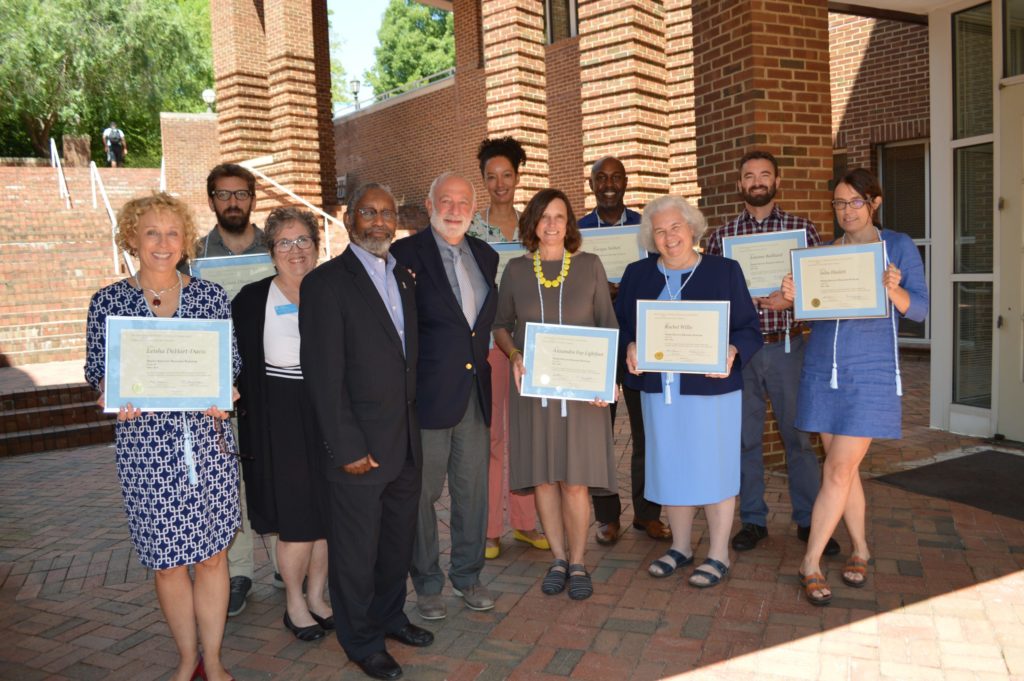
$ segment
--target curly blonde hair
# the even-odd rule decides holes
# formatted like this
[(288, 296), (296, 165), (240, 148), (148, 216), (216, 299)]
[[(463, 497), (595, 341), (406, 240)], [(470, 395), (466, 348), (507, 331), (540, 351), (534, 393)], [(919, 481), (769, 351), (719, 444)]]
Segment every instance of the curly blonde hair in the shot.
[(153, 210), (165, 210), (171, 212), (181, 220), (183, 227), (184, 258), (192, 259), (195, 254), (195, 243), (198, 237), (195, 221), (191, 210), (185, 203), (165, 192), (154, 192), (150, 195), (139, 197), (130, 200), (121, 207), (117, 215), (117, 232), (115, 240), (118, 248), (127, 251), (133, 256), (137, 256), (137, 250), (129, 243), (138, 237), (138, 225), (143, 215)]

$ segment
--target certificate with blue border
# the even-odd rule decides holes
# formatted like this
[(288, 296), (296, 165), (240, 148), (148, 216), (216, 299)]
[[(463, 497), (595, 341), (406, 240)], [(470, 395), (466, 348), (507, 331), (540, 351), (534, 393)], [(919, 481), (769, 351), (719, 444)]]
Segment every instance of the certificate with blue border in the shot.
[(522, 244), (518, 242), (493, 242), (488, 244), (498, 253), (499, 259), (496, 277), (496, 283), (500, 285), (502, 276), (505, 268), (511, 260), (522, 255), (526, 255), (529, 253)]
[(792, 250), (807, 247), (806, 230), (800, 229), (726, 237), (722, 239), (723, 256), (737, 261), (740, 265), (749, 291), (752, 296), (766, 296), (779, 289), (784, 276), (790, 273), (791, 260), (789, 255)]
[(593, 228), (580, 230), (583, 238), (582, 250), (596, 255), (600, 258), (609, 282), (619, 283), (627, 266), (632, 263), (645, 258), (648, 254), (639, 244), (637, 235), (639, 231), (639, 226), (621, 226), (623, 227)]
[(108, 316), (106, 320), (106, 360), (104, 393), (105, 413), (115, 413), (127, 403), (144, 411), (205, 411), (213, 405), (224, 411), (232, 410), (232, 323), (230, 319), (216, 320)]
[(637, 369), (644, 371), (703, 374), (714, 373), (726, 373), (729, 337), (730, 301), (675, 301), (637, 300)]
[(842, 244), (795, 250), (791, 254), (795, 295), (793, 313), (796, 320), (875, 318), (887, 317), (889, 313), (889, 300), (882, 282), (887, 260), (884, 241), (863, 244)]
[(199, 258), (192, 261), (190, 265), (190, 271), (192, 276), (220, 284), (227, 292), (229, 299), (233, 299), (242, 287), (249, 283), (263, 279), (277, 273), (269, 253), (257, 253), (245, 255)]
[(589, 402), (598, 399), (608, 402), (614, 402), (616, 379), (616, 362), (618, 347), (618, 329), (551, 324), (526, 323), (523, 359), (526, 372), (523, 377), (520, 394), (527, 397), (551, 398)]

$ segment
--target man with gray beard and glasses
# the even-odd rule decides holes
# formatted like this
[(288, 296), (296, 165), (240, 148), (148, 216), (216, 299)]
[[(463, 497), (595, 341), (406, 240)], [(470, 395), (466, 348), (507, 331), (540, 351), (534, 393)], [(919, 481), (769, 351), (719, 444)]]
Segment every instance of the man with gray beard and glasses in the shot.
[(422, 452), (416, 405), (416, 367), (419, 347), (414, 279), (388, 252), (397, 226), (397, 207), (392, 192), (381, 184), (366, 184), (353, 193), (344, 218), (351, 242), (344, 252), (308, 274), (301, 284), (300, 326), (303, 375), (325, 445), (324, 473), (329, 487), (328, 537), (329, 583), (337, 637), (347, 656), (372, 678), (398, 679), (403, 670), (385, 648), (386, 637), (417, 648), (432, 644), (434, 634), (411, 623), (403, 611), (406, 598), (406, 576), (410, 568), (421, 483)]
[(439, 563), (439, 542), (435, 507), (447, 475), (451, 504), (451, 564), (448, 575), (456, 593), (471, 610), (484, 611), (494, 608), (494, 598), (480, 582), (486, 536), (488, 473), (490, 453), (491, 384), (488, 357), (490, 333), (497, 309), (496, 274), (499, 256), (485, 241), (465, 235), (476, 210), (474, 187), (467, 179), (452, 173), (444, 173), (432, 182), (426, 204), (432, 227), (395, 243), (391, 250), (397, 261), (416, 276), (416, 298), (421, 349), (418, 367), (418, 412), (422, 428), (423, 480), (411, 574), (417, 596), (417, 613), (427, 621), (446, 617), (446, 606), (440, 595), (446, 580)]

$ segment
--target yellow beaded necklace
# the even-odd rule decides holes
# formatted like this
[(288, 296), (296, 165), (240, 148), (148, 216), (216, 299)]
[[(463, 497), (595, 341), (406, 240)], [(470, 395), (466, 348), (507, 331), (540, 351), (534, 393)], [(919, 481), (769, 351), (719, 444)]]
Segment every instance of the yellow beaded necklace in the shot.
[(533, 259), (534, 271), (538, 281), (541, 284), (546, 288), (552, 288), (560, 286), (569, 273), (571, 261), (569, 252), (565, 250), (563, 256), (561, 269), (558, 277), (553, 280), (548, 280), (544, 277), (542, 269), (539, 251), (534, 252)]

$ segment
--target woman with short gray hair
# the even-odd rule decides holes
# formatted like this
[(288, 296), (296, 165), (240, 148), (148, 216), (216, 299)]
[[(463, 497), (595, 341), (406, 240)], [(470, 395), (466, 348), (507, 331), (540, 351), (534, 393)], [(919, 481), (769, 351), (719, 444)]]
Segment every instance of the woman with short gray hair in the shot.
[[(673, 537), (673, 547), (650, 565), (649, 574), (660, 579), (693, 562), (692, 526), (697, 507), (704, 507), (709, 527), (710, 546), (707, 558), (689, 577), (689, 583), (698, 589), (718, 585), (729, 573), (728, 539), (740, 482), (740, 439), (742, 366), (763, 344), (757, 313), (737, 262), (699, 253), (695, 247), (707, 224), (700, 211), (680, 197), (664, 196), (649, 203), (644, 212), (638, 240), (652, 255), (626, 267), (614, 305), (620, 328), (620, 351), (625, 354), (628, 372), (622, 383), (640, 392), (647, 446), (645, 497), (665, 507)], [(720, 374), (684, 374), (639, 371), (637, 351), (637, 302), (641, 300), (684, 301), (730, 301), (729, 330), (726, 370)]]

